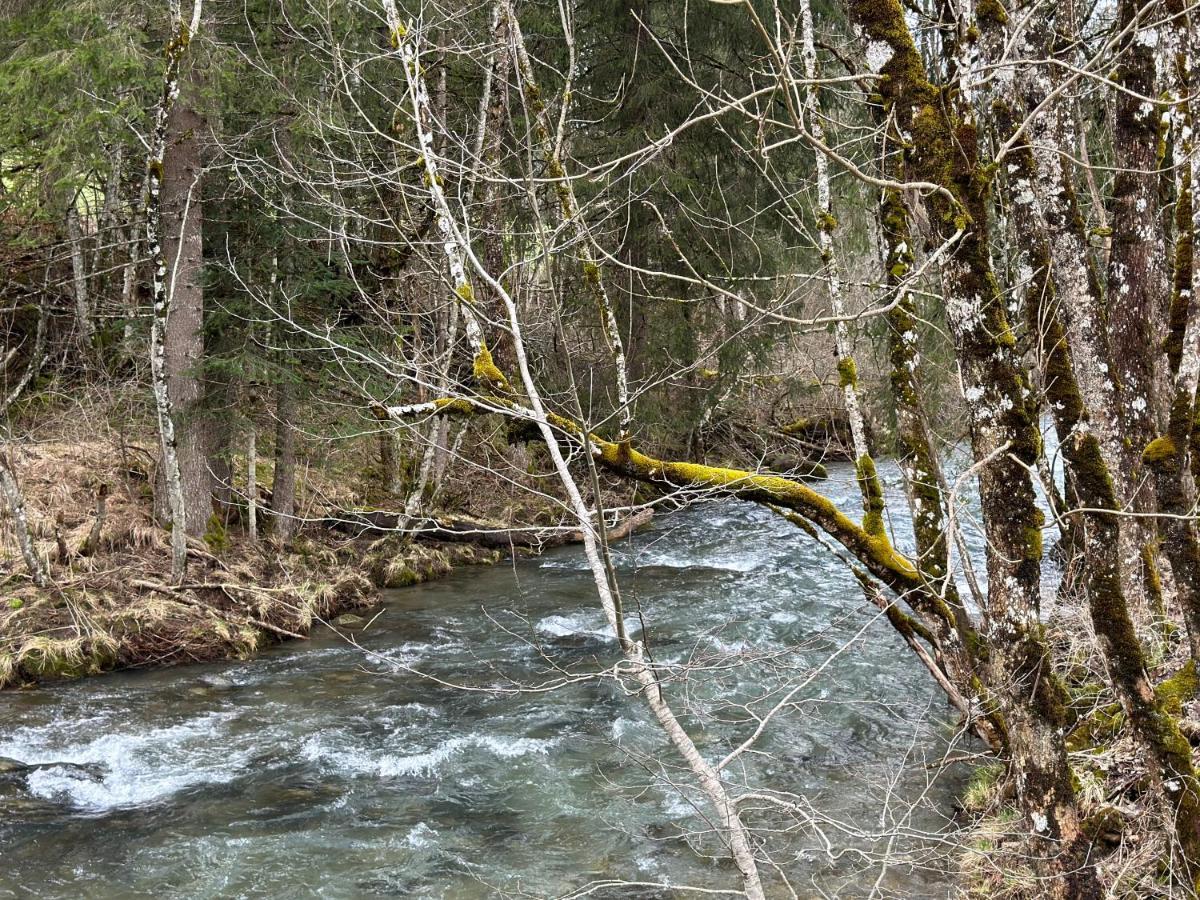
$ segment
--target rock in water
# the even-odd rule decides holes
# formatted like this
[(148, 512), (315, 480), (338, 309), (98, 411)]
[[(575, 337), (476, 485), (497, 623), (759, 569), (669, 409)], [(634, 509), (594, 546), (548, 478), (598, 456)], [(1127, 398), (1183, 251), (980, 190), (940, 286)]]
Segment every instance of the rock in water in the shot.
[(345, 613), (333, 619), (333, 624), (343, 627), (356, 627), (362, 625), (366, 620), (362, 617), (352, 613)]
[(0, 776), (18, 773), (27, 771), (31, 767), (26, 764), (14, 759), (4, 757), (0, 757)]

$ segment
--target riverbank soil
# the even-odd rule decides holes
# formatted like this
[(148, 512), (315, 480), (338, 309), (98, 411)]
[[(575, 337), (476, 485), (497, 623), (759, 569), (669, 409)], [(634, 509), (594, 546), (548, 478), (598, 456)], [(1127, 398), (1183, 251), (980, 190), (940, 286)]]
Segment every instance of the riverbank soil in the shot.
[[(251, 542), (238, 522), (214, 514), (204, 540), (189, 540), (189, 566), (182, 585), (170, 585), (169, 532), (153, 520), (153, 443), (71, 442), (44, 441), (10, 446), (13, 467), (19, 479), (35, 550), (47, 566), (51, 583), (42, 589), (34, 584), (18, 551), (11, 518), (0, 516), (0, 687), (14, 687), (48, 678), (77, 677), (118, 668), (143, 667), (247, 656), (268, 643), (307, 636), (315, 625), (379, 602), (379, 588), (404, 586), (442, 576), (460, 565), (498, 562), (503, 551), (470, 543), (411, 542), (397, 535), (339, 533), (320, 521), (336, 510), (308, 505), (295, 537), (283, 545), (271, 538), (269, 514), (258, 512), (264, 538)], [(336, 474), (307, 469), (303, 496), (338, 499)]]

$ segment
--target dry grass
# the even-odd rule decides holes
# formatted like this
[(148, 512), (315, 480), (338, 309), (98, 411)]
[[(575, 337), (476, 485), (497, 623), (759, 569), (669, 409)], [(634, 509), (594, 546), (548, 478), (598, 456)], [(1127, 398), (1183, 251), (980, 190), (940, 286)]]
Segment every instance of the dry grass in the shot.
[[(119, 441), (45, 441), (12, 447), (13, 464), (23, 490), (36, 551), (49, 564), (53, 583), (49, 589), (36, 589), (25, 572), (6, 509), (0, 508), (0, 688), (50, 677), (75, 677), (119, 667), (140, 667), (251, 655), (265, 644), (290, 636), (302, 636), (344, 610), (371, 605), (378, 597), (364, 560), (380, 571), (416, 573), (409, 584), (450, 570), (448, 554), (423, 545), (375, 544), (373, 556), (366, 553), (366, 541), (353, 541), (318, 526), (309, 527), (286, 549), (265, 541), (253, 545), (231, 529), (227, 546), (215, 555), (198, 543), (191, 556), (186, 584), (176, 591), (154, 590), (144, 584), (166, 585), (170, 569), (168, 535), (152, 517), (152, 440), (122, 447)], [(78, 554), (95, 520), (96, 497), (102, 483), (108, 486), (107, 511), (99, 547), (91, 557)], [(310, 469), (304, 475), (312, 496), (338, 495)], [(452, 551), (457, 562), (487, 561), (468, 547)], [(344, 484), (344, 473), (336, 468), (327, 476), (331, 485)]]
[[(1157, 804), (1144, 751), (1131, 732), (1108, 685), (1102, 652), (1082, 597), (1069, 587), (1053, 601), (1047, 635), (1054, 645), (1054, 656), (1071, 698), (1068, 743), (1085, 832), (1091, 840), (1091, 854), (1109, 898), (1180, 898), (1194, 895), (1180, 879), (1180, 861), (1166, 858), (1173, 829), (1169, 811)], [(1012, 804), (1013, 785), (1002, 778), (986, 783), (972, 783), (963, 804), (975, 822), (960, 861), (969, 896), (999, 900), (1032, 900), (1046, 895), (1021, 858), (1021, 824)], [(1146, 615), (1138, 630), (1150, 655), (1152, 679), (1159, 684), (1180, 670), (1189, 658), (1187, 643), (1179, 633), (1164, 639)], [(1194, 734), (1200, 734), (1200, 698), (1183, 703), (1184, 725)], [(1193, 756), (1200, 766), (1200, 753)]]

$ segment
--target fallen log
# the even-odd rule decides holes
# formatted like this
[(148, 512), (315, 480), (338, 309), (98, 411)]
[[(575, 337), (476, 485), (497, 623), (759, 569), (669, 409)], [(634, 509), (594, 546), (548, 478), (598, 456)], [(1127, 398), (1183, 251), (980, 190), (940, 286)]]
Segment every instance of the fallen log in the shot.
[[(583, 542), (582, 532), (577, 529), (539, 527), (510, 527), (499, 523), (462, 516), (436, 520), (416, 519), (408, 530), (400, 528), (404, 514), (379, 510), (350, 511), (321, 520), (326, 527), (356, 535), (369, 534), (389, 534), (401, 531), (416, 540), (449, 543), (472, 543), (491, 549), (545, 549), (566, 544)], [(620, 540), (651, 521), (654, 510), (647, 508), (618, 520), (607, 528), (607, 540)]]

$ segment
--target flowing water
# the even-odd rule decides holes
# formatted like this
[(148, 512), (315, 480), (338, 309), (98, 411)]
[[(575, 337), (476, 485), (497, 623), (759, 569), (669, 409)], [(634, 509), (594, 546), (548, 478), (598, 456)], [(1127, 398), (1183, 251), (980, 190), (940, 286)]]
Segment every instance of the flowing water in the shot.
[[(243, 662), (108, 676), (0, 696), (0, 754), (27, 766), (0, 776), (0, 897), (423, 897), (560, 896), (612, 877), (642, 884), (595, 892), (596, 897), (689, 897), (677, 885), (732, 889), (737, 882), (706, 831), (706, 808), (637, 697), (626, 696), (612, 678), (582, 677), (604, 671), (617, 659), (578, 548), (564, 548), (512, 565), (463, 570), (444, 580), (391, 593), (355, 647), (328, 630)], [(645, 633), (657, 661), (698, 666), (670, 694), (705, 755), (716, 760), (754, 730), (741, 706), (784, 684), (811, 679), (729, 778), (752, 787), (795, 792), (825, 825), (771, 837), (771, 850), (801, 896), (866, 896), (877, 883), (884, 896), (947, 896), (936, 834), (944, 833), (964, 772), (934, 765), (954, 736), (950, 715), (931, 680), (858, 589), (845, 567), (792, 526), (757, 507), (724, 501), (665, 515), (619, 548), (619, 567), (633, 632)], [(847, 512), (857, 504), (852, 477), (844, 467), (824, 487)], [(885, 870), (876, 859), (885, 850), (895, 858)], [(897, 473), (883, 469), (894, 492)]]

